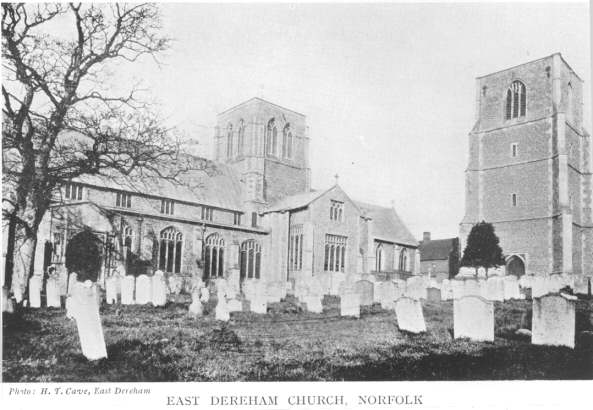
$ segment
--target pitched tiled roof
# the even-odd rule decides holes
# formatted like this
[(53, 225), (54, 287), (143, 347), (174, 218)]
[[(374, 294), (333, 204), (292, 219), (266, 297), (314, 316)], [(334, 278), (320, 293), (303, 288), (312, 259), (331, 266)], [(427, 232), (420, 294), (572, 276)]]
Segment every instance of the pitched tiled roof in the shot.
[(450, 253), (455, 247), (455, 243), (457, 240), (457, 238), (447, 238), (449, 239), (444, 239), (425, 241), (421, 242), (419, 249), (420, 251), (420, 257), (421, 261), (434, 260), (444, 260), (449, 258)]
[(175, 181), (148, 174), (125, 177), (117, 174), (84, 176), (75, 179), (75, 181), (117, 190), (122, 190), (188, 202), (201, 204), (231, 210), (241, 210), (243, 204), (241, 183), (237, 174), (232, 168), (224, 164), (216, 163), (195, 157), (195, 161), (202, 161), (205, 166), (203, 169), (193, 169), (180, 173)]
[(326, 190), (312, 190), (308, 192), (299, 193), (291, 196), (285, 197), (272, 204), (265, 209), (262, 213), (275, 212), (281, 212), (289, 210), (297, 209), (305, 207), (320, 197), (333, 188), (333, 187)]
[(378, 239), (405, 245), (414, 246), (418, 246), (418, 242), (411, 233), (393, 208), (384, 207), (361, 202), (355, 202), (367, 217), (371, 218), (371, 235)]

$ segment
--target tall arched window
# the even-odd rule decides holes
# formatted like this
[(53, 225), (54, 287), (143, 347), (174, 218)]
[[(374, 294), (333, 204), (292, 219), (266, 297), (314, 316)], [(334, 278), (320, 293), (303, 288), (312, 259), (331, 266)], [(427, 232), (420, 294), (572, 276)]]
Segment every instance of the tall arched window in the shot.
[(232, 124), (228, 124), (227, 129), (227, 158), (231, 158), (233, 154), (233, 131)]
[(277, 129), (274, 117), (268, 121), (266, 132), (266, 136), (265, 140), (266, 144), (266, 153), (269, 155), (276, 155), (277, 151)]
[(172, 273), (180, 273), (182, 252), (182, 234), (173, 227), (165, 228), (160, 234), (159, 255), (159, 268), (160, 270)]
[(376, 258), (376, 262), (375, 271), (377, 272), (381, 272), (383, 267), (382, 265), (383, 257), (383, 248), (382, 244), (378, 244), (376, 247), (376, 252), (375, 256)]
[(407, 271), (407, 250), (406, 248), (402, 248), (400, 252), (399, 263), (399, 270), (402, 271)]
[(240, 251), (240, 279), (253, 279), (251, 278), (260, 279), (261, 260), (261, 247), (259, 243), (254, 240), (247, 240), (241, 244)]
[(505, 117), (506, 120), (525, 116), (526, 112), (526, 89), (524, 84), (520, 80), (515, 80), (507, 90), (506, 96)]
[(244, 153), (244, 138), (245, 128), (244, 121), (242, 118), (239, 122), (238, 130), (237, 147), (237, 152), (238, 156), (242, 156)]
[(218, 233), (214, 233), (205, 238), (204, 251), (204, 278), (209, 278), (224, 277), (224, 241)]
[(126, 224), (124, 224), (122, 231), (122, 241), (124, 246), (129, 250), (131, 250), (133, 245), (133, 236), (134, 236), (132, 227)]
[(290, 128), (290, 124), (286, 124), (283, 130), (282, 153), (283, 158), (291, 158), (292, 156), (292, 148), (293, 138), (292, 133)]

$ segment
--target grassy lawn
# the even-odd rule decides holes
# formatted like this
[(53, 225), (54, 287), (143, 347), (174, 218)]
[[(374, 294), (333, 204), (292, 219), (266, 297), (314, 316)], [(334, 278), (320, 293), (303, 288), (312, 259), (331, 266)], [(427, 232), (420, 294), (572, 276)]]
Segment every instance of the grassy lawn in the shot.
[(82, 356), (75, 324), (59, 309), (42, 309), (25, 313), (23, 317), (3, 316), (3, 381), (10, 382), (48, 381), (201, 381), (278, 380), (487, 380), (510, 379), (593, 379), (593, 327), (591, 321), (593, 301), (578, 301), (576, 349), (531, 345), (529, 339), (516, 336), (514, 330), (529, 325), (531, 303), (526, 301), (496, 302), (495, 343), (481, 343), (452, 338), (453, 316), (452, 302), (423, 303), (428, 332), (419, 336), (398, 331), (394, 313), (376, 306), (364, 308), (360, 319), (339, 318), (338, 299), (325, 297), (323, 314), (306, 313), (291, 301), (274, 304), (266, 316), (243, 312), (232, 313), (230, 323), (214, 321), (213, 312), (197, 320), (186, 315), (188, 301), (180, 300), (163, 308), (148, 306), (103, 306), (101, 314), (109, 358), (91, 364)]

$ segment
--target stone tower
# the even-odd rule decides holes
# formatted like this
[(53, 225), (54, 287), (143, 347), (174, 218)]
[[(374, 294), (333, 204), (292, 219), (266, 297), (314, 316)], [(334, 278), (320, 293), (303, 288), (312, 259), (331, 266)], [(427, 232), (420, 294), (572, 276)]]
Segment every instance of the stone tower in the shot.
[(482, 220), (493, 223), (507, 261), (507, 273), (544, 275), (554, 273), (593, 274), (593, 241), (591, 137), (583, 128), (583, 81), (557, 52), (544, 58), (477, 78), (475, 125), (469, 136), (469, 159), (466, 171), (466, 213), (460, 225), (461, 250), (465, 247), (466, 239), (472, 226)]
[(305, 116), (259, 98), (254, 98), (218, 114), (215, 135), (215, 156), (216, 161), (225, 163), (235, 168), (240, 174), (245, 185), (245, 200), (256, 206), (271, 203), (283, 197), (310, 190), (310, 171), (308, 154), (309, 140)]

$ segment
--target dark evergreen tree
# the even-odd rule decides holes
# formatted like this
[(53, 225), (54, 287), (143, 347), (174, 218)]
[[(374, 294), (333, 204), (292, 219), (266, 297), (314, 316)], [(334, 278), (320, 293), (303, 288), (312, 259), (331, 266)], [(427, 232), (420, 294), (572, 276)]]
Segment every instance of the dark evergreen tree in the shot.
[(496, 268), (505, 264), (502, 250), (499, 244), (499, 239), (496, 235), (492, 224), (483, 221), (473, 226), (468, 236), (466, 245), (461, 262), (461, 266), (472, 267), (476, 270), (477, 277), (479, 267), (483, 267), (488, 275), (488, 268)]

